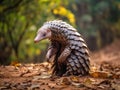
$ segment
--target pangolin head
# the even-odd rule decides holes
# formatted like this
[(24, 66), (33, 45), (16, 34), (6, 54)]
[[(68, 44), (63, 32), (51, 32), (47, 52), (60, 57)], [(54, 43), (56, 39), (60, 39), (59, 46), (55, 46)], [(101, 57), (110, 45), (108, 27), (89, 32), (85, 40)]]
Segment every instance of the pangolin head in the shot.
[(44, 39), (50, 39), (51, 37), (51, 30), (46, 26), (48, 25), (44, 25), (40, 28), (39, 28), (36, 36), (34, 40), (35, 44), (36, 43)]

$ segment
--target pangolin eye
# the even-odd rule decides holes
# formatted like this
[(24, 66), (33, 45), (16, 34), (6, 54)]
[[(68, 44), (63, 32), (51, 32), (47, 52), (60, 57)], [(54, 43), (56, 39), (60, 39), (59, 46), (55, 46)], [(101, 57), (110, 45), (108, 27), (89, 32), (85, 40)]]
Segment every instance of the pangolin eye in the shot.
[(46, 33), (43, 33), (43, 36), (46, 36)]

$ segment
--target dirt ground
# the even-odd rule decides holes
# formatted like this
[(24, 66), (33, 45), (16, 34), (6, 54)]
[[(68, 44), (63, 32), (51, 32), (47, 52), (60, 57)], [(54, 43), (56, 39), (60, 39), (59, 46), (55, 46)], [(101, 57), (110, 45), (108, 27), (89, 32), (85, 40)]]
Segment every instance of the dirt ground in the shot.
[(120, 40), (116, 40), (115, 42), (110, 45), (105, 47), (99, 51), (90, 53), (91, 59), (91, 66), (90, 75), (81, 77), (82, 76), (77, 76), (61, 77), (57, 77), (51, 78), (51, 70), (50, 68), (51, 66), (52, 65), (46, 62), (38, 64), (24, 64), (16, 63), (9, 66), (0, 66), (0, 90), (120, 90)]

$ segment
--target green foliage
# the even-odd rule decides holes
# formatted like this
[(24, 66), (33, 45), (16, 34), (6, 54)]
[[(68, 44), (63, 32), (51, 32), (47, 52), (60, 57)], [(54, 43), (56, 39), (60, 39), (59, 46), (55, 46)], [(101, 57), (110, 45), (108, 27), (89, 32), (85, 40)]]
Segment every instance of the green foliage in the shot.
[[(7, 64), (11, 62), (9, 61), (19, 60), (17, 61), (25, 60), (28, 58), (35, 59), (33, 58), (40, 55), (44, 56), (42, 53), (44, 52), (47, 46), (49, 41), (45, 40), (41, 42), (38, 44), (34, 44), (33, 40), (36, 34), (38, 28), (46, 21), (56, 19), (61, 19), (73, 25), (77, 28), (79, 32), (81, 32), (84, 37), (88, 40), (92, 37), (94, 37), (96, 41), (99, 45), (97, 46), (101, 47), (103, 42), (108, 42), (113, 39), (117, 37), (120, 37), (120, 1), (118, 0), (91, 0), (93, 1), (87, 0), (65, 0), (64, 2), (60, 0), (10, 0), (1, 0), (0, 3), (0, 44), (1, 42), (0, 49), (0, 61), (3, 65), (3, 63)], [(39, 58), (42, 59), (44, 58)]]
[[(0, 43), (2, 43), (0, 47), (0, 53), (4, 53), (0, 56), (1, 61), (0, 61), (3, 65), (3, 62), (12, 61), (16, 60), (19, 61), (29, 58), (34, 58), (34, 56), (40, 55), (46, 48), (48, 41), (45, 40), (41, 42), (38, 44), (34, 44), (34, 42), (33, 41), (36, 34), (37, 29), (46, 21), (49, 20), (57, 19), (53, 12), (54, 10), (55, 9), (62, 6), (64, 9), (67, 4), (68, 4), (68, 0), (63, 3), (62, 4), (61, 0), (32, 0), (34, 1), (26, 0), (3, 0), (1, 1), (0, 2), (0, 16), (3, 18), (0, 18), (0, 39)], [(68, 16), (70, 17), (71, 14), (73, 18), (74, 18), (72, 13), (67, 9), (66, 8), (66, 12), (69, 12), (70, 15)], [(68, 21), (72, 19), (71, 18), (68, 18)], [(59, 17), (62, 16), (61, 14)], [(66, 15), (63, 16), (66, 17)], [(8, 55), (8, 56), (6, 55), (7, 53)], [(4, 61), (5, 60), (7, 61)]]

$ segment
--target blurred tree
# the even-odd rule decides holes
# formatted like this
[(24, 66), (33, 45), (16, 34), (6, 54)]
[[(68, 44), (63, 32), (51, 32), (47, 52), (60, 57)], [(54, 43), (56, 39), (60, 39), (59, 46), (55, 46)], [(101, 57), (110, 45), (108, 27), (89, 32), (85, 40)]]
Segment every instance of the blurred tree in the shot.
[[(14, 61), (15, 60), (19, 60), (27, 58), (32, 58), (43, 53), (46, 46), (47, 41), (45, 41), (41, 42), (41, 46), (37, 45), (34, 44), (33, 41), (37, 28), (41, 26), (45, 21), (55, 19), (55, 15), (53, 13), (54, 9), (61, 7), (67, 11), (65, 12), (69, 12), (72, 17), (74, 18), (72, 13), (63, 6), (66, 6), (68, 2), (69, 1), (65, 1), (64, 5), (61, 1), (61, 0), (40, 0), (32, 0), (34, 1), (26, 0), (1, 0), (0, 3), (0, 29), (0, 44), (1, 42), (0, 49), (0, 63), (3, 64), (3, 63), (6, 64), (10, 63), (10, 60)], [(68, 19), (71, 20), (71, 19), (69, 17)], [(61, 13), (63, 12), (61, 9)], [(66, 17), (67, 13), (66, 15), (63, 15)], [(75, 22), (72, 20), (73, 22), (71, 23)], [(60, 16), (62, 16), (61, 14)], [(42, 56), (44, 56), (43, 54)], [(36, 59), (35, 61), (37, 61)]]
[(64, 2), (60, 0), (31, 0), (33, 1), (27, 0), (0, 0), (0, 52), (0, 63), (2, 64), (6, 64), (10, 63), (11, 60), (24, 60), (28, 58), (25, 62), (27, 62), (31, 60), (33, 60), (38, 63), (38, 59), (42, 59), (44, 56), (47, 40), (40, 42), (40, 45), (38, 45), (34, 44), (33, 40), (37, 29), (46, 21), (56, 19), (61, 19), (75, 26), (78, 30), (85, 38), (91, 50), (96, 50), (113, 41), (116, 37), (120, 37), (120, 1), (118, 0), (91, 0), (93, 1), (87, 0), (65, 0)]
[(75, 3), (71, 3), (70, 2), (69, 7), (73, 12), (75, 14), (77, 27), (80, 33), (81, 32), (85, 37), (89, 47), (91, 50), (95, 50), (100, 48), (106, 45), (107, 44), (111, 43), (116, 37), (120, 37), (120, 27), (117, 25), (120, 24), (120, 1), (118, 0), (91, 0), (93, 1), (87, 0), (75, 0)]

